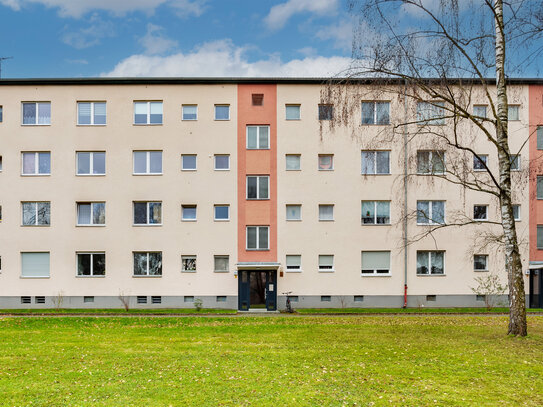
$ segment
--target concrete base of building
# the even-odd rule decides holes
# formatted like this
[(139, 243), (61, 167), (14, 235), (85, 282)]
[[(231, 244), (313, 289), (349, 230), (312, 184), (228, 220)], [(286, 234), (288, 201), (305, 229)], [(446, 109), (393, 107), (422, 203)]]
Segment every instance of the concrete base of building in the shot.
[[(61, 298), (53, 296), (0, 296), (0, 309), (46, 309), (50, 308), (89, 309), (105, 308), (110, 309), (123, 309), (123, 304), (120, 298), (115, 296), (65, 296)], [(404, 304), (404, 297), (400, 295), (396, 296), (362, 295), (329, 296), (325, 295), (300, 295), (291, 297), (291, 304), (294, 309), (299, 308), (402, 308)], [(227, 309), (238, 309), (238, 296), (127, 296), (123, 299), (127, 301), (130, 309), (156, 309), (195, 308), (195, 301), (202, 300), (202, 308)], [(407, 307), (412, 308), (485, 307), (485, 299), (472, 294), (466, 295), (430, 295), (408, 296), (407, 301)], [(501, 295), (492, 300), (495, 307), (507, 307), (507, 295)], [(279, 310), (284, 310), (286, 306), (286, 296), (278, 296), (277, 305)]]

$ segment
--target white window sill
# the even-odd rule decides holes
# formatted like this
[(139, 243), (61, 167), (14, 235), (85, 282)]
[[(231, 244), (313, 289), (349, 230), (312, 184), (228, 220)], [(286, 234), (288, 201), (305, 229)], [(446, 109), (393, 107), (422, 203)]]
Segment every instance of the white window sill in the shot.
[(369, 274), (371, 273), (364, 274), (366, 273), (361, 273), (361, 277), (390, 277), (393, 275), (390, 273), (375, 273)]
[(302, 269), (285, 269), (285, 272), (288, 273), (301, 273), (302, 271)]
[(76, 176), (81, 177), (103, 177), (107, 174), (103, 173), (105, 174), (77, 174), (76, 172)]
[(76, 227), (104, 227), (107, 225), (103, 224), (76, 224)]
[(80, 123), (76, 124), (77, 127), (106, 127), (107, 124), (78, 124)]
[(45, 173), (43, 174), (21, 174), (21, 176), (26, 177), (42, 177), (51, 176), (51, 173)]
[(24, 228), (29, 227), (49, 227), (52, 225), (48, 224), (46, 225), (21, 225), (21, 227), (26, 227)]
[(303, 220), (301, 219), (286, 219), (287, 222), (300, 222)]
[(230, 121), (230, 118), (226, 119), (220, 119), (214, 118), (214, 121)]
[(254, 248), (246, 248), (247, 251), (269, 251), (270, 249), (268, 248), (264, 249)]
[(361, 123), (362, 126), (390, 126), (390, 123)]
[(321, 273), (334, 273), (335, 271), (335, 269), (319, 269), (318, 272)]
[(446, 225), (446, 223), (417, 223), (417, 226), (441, 226)]
[(31, 126), (51, 126), (51, 123), (45, 124), (41, 124), (35, 123), (37, 124), (22, 124), (20, 125), (26, 127)]
[(228, 222), (231, 220), (229, 219), (214, 219), (215, 222)]
[(131, 226), (136, 227), (144, 227), (149, 226), (153, 227), (162, 226), (162, 224), (134, 224)]
[(271, 199), (269, 198), (246, 198), (247, 201), (268, 201)]
[(291, 171), (296, 172), (296, 171), (300, 172), (302, 170), (300, 169), (284, 169), (287, 171)]
[(361, 175), (368, 176), (387, 176), (392, 174), (389, 173), (361, 173)]
[(162, 123), (133, 123), (134, 126), (161, 126), (164, 124)]
[(134, 275), (131, 277), (136, 278), (160, 278), (163, 276), (161, 275)]
[(185, 172), (196, 172), (197, 170), (196, 168), (192, 169), (188, 169), (182, 168), (181, 170)]
[(317, 170), (321, 171), (328, 172), (334, 171), (333, 167), (332, 169), (320, 169), (320, 168)]
[(417, 277), (444, 277), (447, 275), (444, 273), (442, 274), (416, 274)]
[(188, 119), (182, 118), (182, 122), (195, 122), (199, 120), (197, 119)]
[(49, 276), (20, 276), (21, 279), (48, 279), (51, 277)]
[(161, 173), (134, 173), (131, 175), (138, 176), (159, 176), (163, 175), (162, 171)]
[(483, 269), (485, 270), (481, 269), (475, 269), (472, 271), (477, 272), (489, 272), (489, 270), (487, 269)]
[(182, 219), (184, 218), (180, 219), (183, 221), (181, 222), (195, 222), (198, 220), (196, 219)]
[(334, 219), (319, 219), (319, 222), (334, 222)]
[(269, 146), (268, 148), (250, 148), (248, 147), (245, 149), (253, 151), (264, 150), (270, 150)]
[(194, 274), (198, 271), (196, 270), (181, 270), (181, 273)]
[(214, 168), (214, 171), (230, 171), (230, 168), (221, 169), (219, 168)]
[(104, 278), (107, 276), (103, 275), (76, 275), (76, 278)]
[(367, 223), (361, 222), (361, 226), (391, 226), (391, 223)]
[(226, 273), (228, 273), (231, 271), (229, 270), (214, 270), (214, 273), (224, 273), (222, 274)]

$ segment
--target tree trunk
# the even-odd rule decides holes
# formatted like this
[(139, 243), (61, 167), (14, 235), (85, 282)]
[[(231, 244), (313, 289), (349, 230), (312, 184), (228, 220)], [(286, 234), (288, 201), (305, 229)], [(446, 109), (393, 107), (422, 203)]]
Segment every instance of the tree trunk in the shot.
[(499, 171), (500, 177), (499, 183), (501, 188), (500, 195), (500, 202), (505, 244), (505, 262), (508, 275), (510, 313), (508, 334), (526, 336), (527, 330), (524, 283), (516, 230), (511, 199), (511, 192), (510, 153), (508, 143), (508, 111), (507, 92), (505, 78), (505, 43), (503, 13), (503, 0), (494, 0), (495, 16), (496, 44), (495, 43), (496, 59), (497, 112), (496, 137), (498, 144)]

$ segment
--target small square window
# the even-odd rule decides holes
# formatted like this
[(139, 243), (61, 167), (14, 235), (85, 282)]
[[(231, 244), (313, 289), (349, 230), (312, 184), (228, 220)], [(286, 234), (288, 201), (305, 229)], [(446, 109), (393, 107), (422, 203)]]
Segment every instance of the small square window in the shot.
[(510, 158), (511, 165), (510, 168), (511, 171), (520, 171), (521, 167), (521, 156), (519, 155), (511, 155)]
[(476, 116), (481, 119), (486, 119), (487, 117), (487, 106), (485, 105), (474, 105), (473, 108), (473, 115)]
[(334, 205), (325, 204), (320, 204), (319, 207), (319, 221), (333, 221), (334, 219)]
[(334, 256), (332, 255), (319, 255), (319, 272), (333, 272), (334, 270)]
[(263, 104), (264, 94), (252, 94), (252, 105), (255, 106), (262, 106)]
[(229, 161), (230, 156), (226, 154), (216, 154), (214, 157), (215, 170), (225, 171), (230, 169), (229, 165), (230, 163), (230, 159)]
[(182, 120), (187, 121), (192, 121), (197, 120), (197, 105), (183, 105), (182, 108)]
[(215, 120), (226, 121), (230, 120), (230, 106), (228, 105), (215, 105)]
[(181, 255), (182, 263), (182, 267), (181, 271), (184, 272), (196, 272), (196, 261), (197, 259), (195, 255), (183, 255), (182, 257)]
[(516, 121), (520, 120), (519, 115), (519, 105), (508, 105), (508, 120), (511, 121)]
[(300, 105), (288, 104), (286, 106), (286, 120), (300, 120)]
[(301, 270), (301, 255), (286, 255), (286, 271), (289, 272), (300, 272)]
[(485, 171), (487, 167), (488, 163), (488, 155), (478, 154), (473, 156), (473, 167), (474, 171)]
[(334, 169), (333, 166), (333, 157), (335, 157), (331, 154), (322, 154), (318, 156), (318, 167), (319, 171), (330, 171)]
[(484, 221), (488, 220), (488, 205), (474, 205), (474, 220), (477, 220)]
[(229, 205), (215, 205), (214, 208), (214, 220), (219, 221), (225, 221), (229, 220)]
[(182, 160), (182, 170), (185, 171), (195, 171), (197, 168), (197, 155), (193, 154), (184, 154), (181, 156)]
[(197, 206), (195, 205), (182, 205), (182, 220), (185, 221), (196, 221), (196, 216)]
[(289, 204), (287, 205), (286, 206), (286, 220), (289, 221), (300, 221), (301, 219), (301, 205), (297, 204), (295, 205)]
[(214, 272), (227, 273), (229, 272), (229, 256), (227, 255), (215, 255), (214, 258)]
[(301, 155), (297, 154), (287, 154), (286, 157), (286, 170), (289, 171), (297, 171), (301, 169), (301, 162), (300, 164), (301, 159)]
[(474, 255), (474, 271), (488, 271), (488, 255)]
[(318, 107), (318, 119), (321, 120), (332, 120), (333, 118), (333, 105), (329, 104), (319, 104)]

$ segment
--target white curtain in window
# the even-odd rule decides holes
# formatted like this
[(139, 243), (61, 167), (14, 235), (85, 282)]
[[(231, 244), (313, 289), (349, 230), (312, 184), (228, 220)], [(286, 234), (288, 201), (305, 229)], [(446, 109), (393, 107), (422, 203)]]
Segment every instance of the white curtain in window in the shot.
[(50, 256), (49, 252), (26, 252), (21, 254), (22, 256), (22, 270), (21, 275), (24, 277), (49, 277), (50, 273)]

